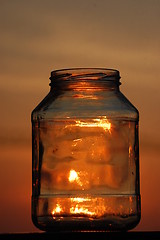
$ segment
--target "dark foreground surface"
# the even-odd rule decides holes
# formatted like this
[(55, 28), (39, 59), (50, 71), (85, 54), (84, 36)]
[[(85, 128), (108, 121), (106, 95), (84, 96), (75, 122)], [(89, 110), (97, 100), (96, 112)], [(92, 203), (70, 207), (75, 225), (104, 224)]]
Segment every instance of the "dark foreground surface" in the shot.
[(57, 239), (63, 240), (64, 239), (72, 239), (77, 240), (75, 239), (90, 240), (90, 239), (95, 240), (93, 239), (101, 240), (105, 239), (106, 240), (132, 240), (160, 240), (160, 231), (156, 232), (72, 232), (48, 233), (26, 233), (6, 234), (0, 234), (0, 240), (5, 239), (9, 240), (10, 239), (21, 239), (26, 240), (24, 239), (30, 240), (35, 239), (39, 240), (48, 239), (56, 240)]

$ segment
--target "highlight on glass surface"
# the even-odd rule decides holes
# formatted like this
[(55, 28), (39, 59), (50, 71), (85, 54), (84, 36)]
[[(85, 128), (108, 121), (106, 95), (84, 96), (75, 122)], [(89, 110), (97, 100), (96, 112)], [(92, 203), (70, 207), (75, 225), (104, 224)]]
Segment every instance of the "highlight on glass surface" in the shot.
[(51, 72), (51, 88), (49, 93), (44, 99), (32, 112), (32, 218), (35, 225), (42, 230), (51, 231), (104, 231), (127, 230), (136, 226), (140, 220), (141, 211), (140, 206), (139, 171), (139, 160), (138, 127), (139, 115), (138, 111), (126, 98), (120, 91), (120, 78), (118, 70), (106, 69), (65, 69)]

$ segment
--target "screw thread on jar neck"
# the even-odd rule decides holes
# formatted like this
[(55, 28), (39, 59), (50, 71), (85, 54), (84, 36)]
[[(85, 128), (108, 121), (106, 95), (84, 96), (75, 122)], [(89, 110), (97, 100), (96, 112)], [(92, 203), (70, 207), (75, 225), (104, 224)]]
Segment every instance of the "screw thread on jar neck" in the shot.
[(119, 89), (120, 81), (119, 82), (120, 78), (119, 72), (118, 70), (101, 68), (74, 68), (70, 69), (65, 69), (52, 71), (51, 74), (50, 81), (51, 79), (50, 87), (51, 85), (51, 90), (56, 88), (61, 89), (71, 90), (72, 89)]

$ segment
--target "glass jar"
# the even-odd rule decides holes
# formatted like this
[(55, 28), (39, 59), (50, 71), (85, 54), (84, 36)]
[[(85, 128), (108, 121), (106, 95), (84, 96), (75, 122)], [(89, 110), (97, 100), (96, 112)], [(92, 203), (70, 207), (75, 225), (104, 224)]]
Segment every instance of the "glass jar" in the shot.
[(139, 156), (138, 127), (139, 115), (138, 111), (119, 90), (120, 80), (119, 71), (110, 69), (96, 68), (89, 68), (81, 69), (70, 69), (58, 70), (51, 72), (50, 83), (51, 88), (49, 93), (37, 107), (32, 111), (32, 217), (34, 225), (42, 230), (51, 231), (102, 231), (127, 230), (136, 226), (140, 220), (141, 213), (140, 208), (139, 169)]

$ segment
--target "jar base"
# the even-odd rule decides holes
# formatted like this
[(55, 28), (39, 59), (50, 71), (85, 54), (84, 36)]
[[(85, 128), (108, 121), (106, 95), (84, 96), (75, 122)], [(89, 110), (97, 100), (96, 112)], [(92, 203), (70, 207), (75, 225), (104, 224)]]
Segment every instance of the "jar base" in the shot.
[(134, 195), (105, 195), (107, 196), (99, 197), (92, 196), (83, 197), (51, 196), (32, 197), (32, 220), (35, 226), (40, 229), (45, 231), (60, 232), (67, 231), (65, 232), (80, 231), (125, 231), (129, 230), (133, 228), (139, 223), (140, 219), (140, 196)]

